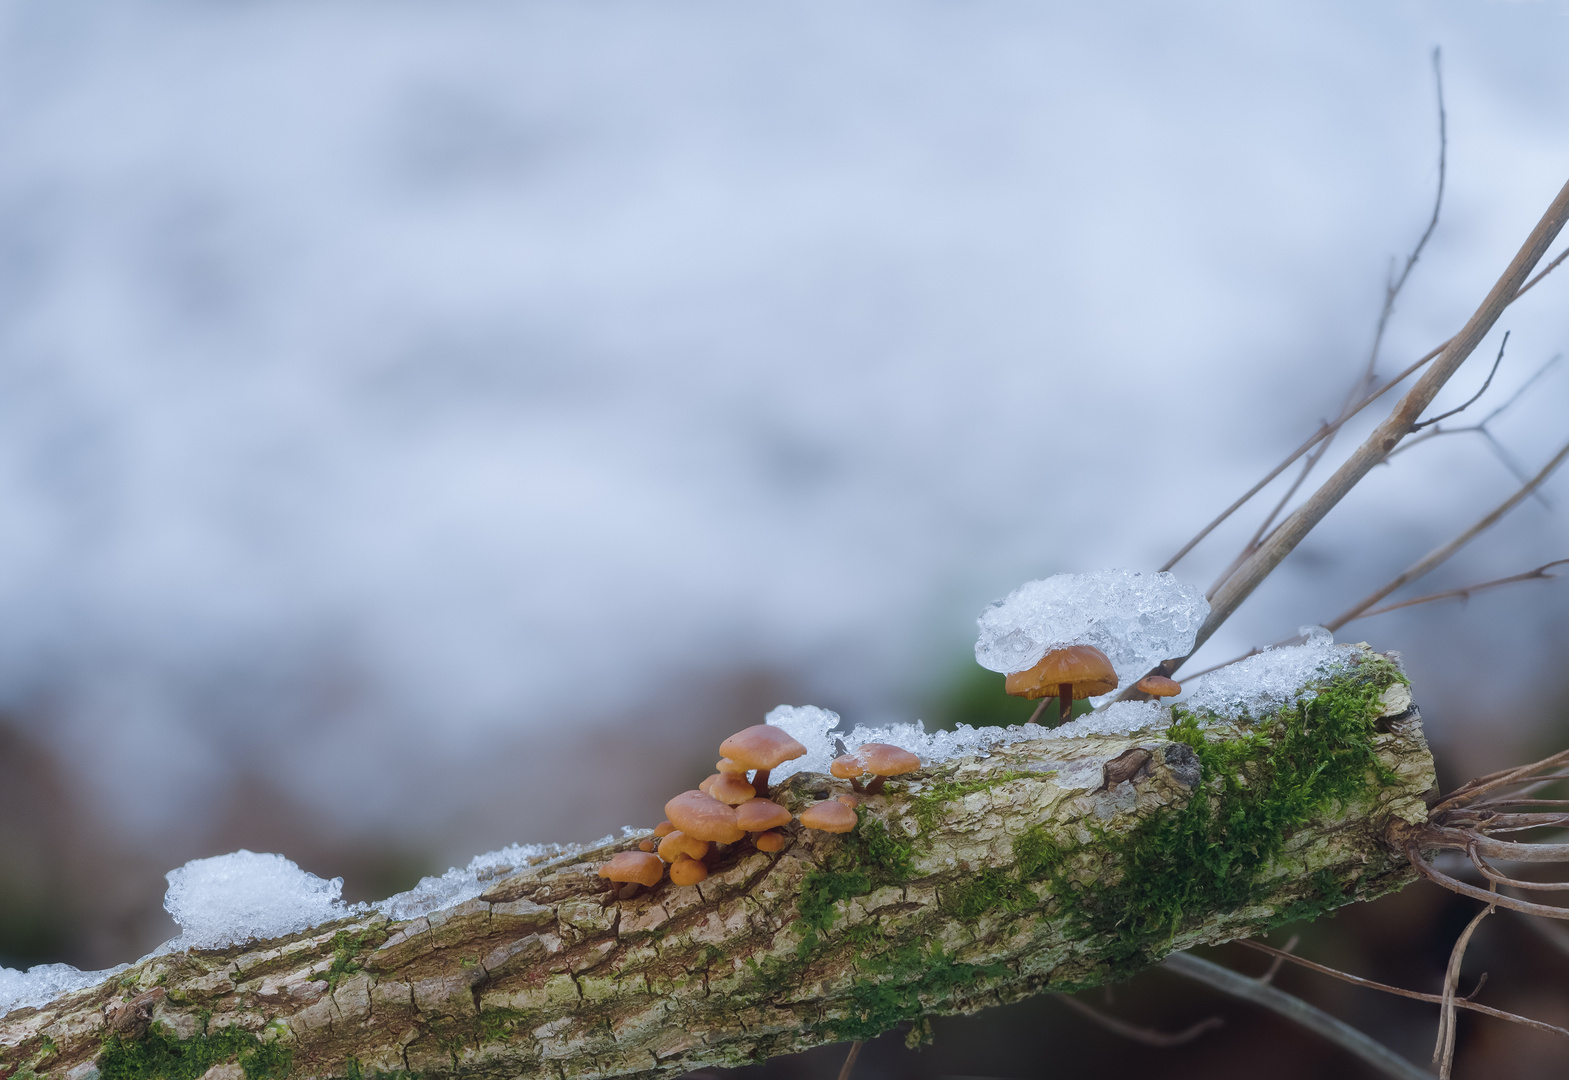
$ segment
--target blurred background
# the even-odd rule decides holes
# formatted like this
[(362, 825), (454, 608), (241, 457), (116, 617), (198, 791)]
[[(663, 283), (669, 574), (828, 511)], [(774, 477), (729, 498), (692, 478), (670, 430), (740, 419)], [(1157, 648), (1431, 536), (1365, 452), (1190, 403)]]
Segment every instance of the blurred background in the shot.
[[(0, 24), (0, 964), (131, 961), (176, 931), (161, 907), (166, 869), (241, 847), (277, 852), (371, 900), (507, 842), (585, 840), (656, 817), (669, 792), (706, 774), (719, 738), (782, 702), (820, 704), (854, 722), (1001, 720), (1009, 703), (971, 658), (976, 613), (1029, 577), (1112, 566), (1151, 570), (1337, 409), (1366, 363), (1387, 275), (1427, 225), (1439, 169), (1431, 49), (1443, 46), (1450, 152), (1443, 218), (1397, 306), (1378, 369), (1386, 377), (1459, 329), (1569, 174), (1569, 8), (1560, 2), (969, 4), (472, 3), (9, 0)], [(1370, 475), (1194, 660), (1195, 670), (1331, 617), (1490, 509), (1569, 437), (1569, 363), (1551, 366), (1488, 431), (1431, 440)], [(1403, 652), (1447, 784), (1568, 745), (1569, 591), (1537, 581), (1351, 624), (1338, 637)], [(937, 1025), (937, 1045), (916, 1055), (894, 1034), (869, 1046), (856, 1075), (1039, 1075), (1066, 1067), (1167, 1076), (1356, 1074), (1343, 1053), (1154, 973), (1094, 1002), (1140, 1023), (1181, 1025), (1218, 1010), (1229, 1027), (1179, 1050), (1119, 1042), (1049, 999)], [(1430, 990), (1470, 906), (1421, 886), (1311, 927), (1303, 952)], [(1438, 403), (1455, 406), (1479, 387), (1504, 329), (1513, 336), (1478, 420), (1569, 345), (1569, 269), (1514, 306)], [(1569, 553), (1569, 479), (1562, 475), (1407, 596), (1528, 569)], [(1504, 915), (1483, 925), (1469, 961), (1493, 970), (1493, 1003), (1569, 1023), (1569, 962)], [(1433, 1010), (1285, 972), (1282, 982), (1423, 1058)], [(1563, 1046), (1462, 1019), (1461, 1075), (1561, 1076)], [(1278, 485), (1175, 568), (1207, 586), (1284, 489)], [(779, 1077), (833, 1074), (840, 1047), (752, 1070)], [(573, 778), (587, 770), (616, 781), (598, 802)], [(1337, 444), (1331, 465), (1386, 411), (1375, 408)]]

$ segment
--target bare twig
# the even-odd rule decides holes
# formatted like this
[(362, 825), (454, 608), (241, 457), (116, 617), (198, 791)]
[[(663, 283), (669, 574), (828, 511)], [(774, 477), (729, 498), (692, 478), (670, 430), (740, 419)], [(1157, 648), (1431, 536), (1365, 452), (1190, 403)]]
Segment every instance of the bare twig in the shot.
[(1380, 601), (1409, 582), (1419, 579), (1445, 561), (1472, 539), (1493, 525), (1546, 481), (1569, 454), (1569, 443), (1566, 443), (1550, 461), (1529, 481), (1493, 510), (1452, 540), (1429, 553), (1382, 587), (1361, 600), (1339, 616), (1323, 625), (1332, 631), (1364, 613)]
[(1440, 1080), (1449, 1080), (1452, 1074), (1452, 1064), (1456, 1030), (1456, 1020), (1455, 1013), (1461, 964), (1470, 939), (1481, 922), (1496, 909), (1491, 904), (1479, 913), (1467, 926), (1457, 940), (1451, 954), (1443, 985), (1443, 1000), (1433, 1060), (1439, 1067)]
[(1225, 1020), (1218, 1016), (1211, 1016), (1179, 1032), (1169, 1033), (1130, 1024), (1125, 1021), (1101, 1012), (1069, 994), (1055, 994), (1058, 1000), (1114, 1034), (1145, 1045), (1161, 1048), (1177, 1047), (1193, 1041), (1208, 1032), (1224, 1026)]
[(838, 1080), (850, 1080), (853, 1072), (854, 1066), (864, 1044), (862, 1040), (855, 1040), (851, 1044), (838, 1076)]
[[(1509, 303), (1519, 294), (1523, 283), (1569, 218), (1569, 183), (1565, 184), (1482, 304), (1390, 414), (1322, 486), (1284, 521), (1213, 596), (1210, 613), (1196, 635), (1194, 650), (1202, 646), (1248, 596), (1353, 487), (1397, 446), (1440, 390), (1490, 330)], [(1167, 659), (1163, 666), (1170, 675), (1187, 657)], [(1138, 693), (1130, 689), (1122, 695), (1125, 699)]]
[(1547, 573), (1552, 568), (1569, 563), (1569, 559), (1560, 559), (1548, 563), (1526, 572), (1427, 595), (1361, 612), (1344, 621), (1349, 622), (1416, 605), (1450, 599), (1468, 599), (1472, 594), (1508, 584), (1531, 580), (1556, 580), (1559, 575)]
[(1263, 975), (1259, 976), (1259, 981), (1271, 984), (1286, 960), (1290, 957), (1300, 940), (1300, 935), (1293, 934), (1282, 949), (1270, 949), (1271, 952), (1276, 954), (1269, 967)]
[(1337, 423), (1308, 456), (1297, 476), (1261, 523), (1240, 554), (1208, 591), (1213, 594), (1247, 556), (1257, 549), (1272, 525), (1331, 446), (1341, 424), (1361, 408), (1357, 403), (1376, 382), (1376, 369), (1383, 339), (1397, 299), (1438, 224), (1443, 200), (1447, 170), (1447, 118), (1444, 104), (1440, 49), (1435, 48), (1432, 57), (1438, 111), (1439, 141), (1438, 182), (1430, 220), (1398, 276), (1392, 274), (1386, 283), (1385, 294), (1365, 370), (1353, 386), (1341, 408)]
[(1398, 1055), (1364, 1033), (1308, 1003), (1275, 987), (1187, 953), (1173, 953), (1160, 965), (1167, 970), (1232, 996), (1267, 1008), (1333, 1042), (1386, 1075), (1404, 1080), (1431, 1080), (1431, 1075)]
[(1495, 362), (1481, 387), (1471, 398), (1459, 406), (1433, 418), (1413, 424), (1410, 430), (1414, 433), (1464, 411), (1477, 401), (1485, 394), (1501, 363), (1511, 331), (1505, 331)]
[[(1303, 958), (1284, 950), (1278, 949), (1256, 941), (1240, 940), (1233, 943), (1272, 955), (1277, 964), (1289, 962), (1351, 984), (1393, 995), (1434, 1004), (1443, 1004), (1443, 995), (1423, 993), (1367, 979)], [(1455, 999), (1456, 1007), (1569, 1038), (1569, 1029), (1476, 1003), (1468, 997), (1459, 997)], [(1532, 926), (1542, 925), (1533, 920)]]

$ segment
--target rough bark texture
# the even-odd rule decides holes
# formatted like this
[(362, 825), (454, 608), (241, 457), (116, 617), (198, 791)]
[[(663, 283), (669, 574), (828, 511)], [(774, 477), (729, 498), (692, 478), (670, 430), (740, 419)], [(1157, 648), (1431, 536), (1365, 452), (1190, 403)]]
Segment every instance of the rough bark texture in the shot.
[[(837, 836), (791, 829), (792, 846), (771, 856), (737, 844), (714, 875), (697, 887), (662, 886), (631, 900), (610, 900), (594, 871), (612, 853), (635, 845), (636, 838), (497, 878), (481, 898), (407, 922), (358, 917), (249, 947), (148, 958), (112, 982), (0, 1018), (0, 1073), (16, 1080), (31, 1072), (73, 1080), (218, 1077), (359, 1077), (381, 1073), (515, 1077), (656, 1075), (751, 1061), (885, 1030), (929, 1015), (967, 1012), (1048, 990), (1074, 989), (1123, 977), (1175, 950), (1232, 939), (1402, 887), (1414, 875), (1382, 838), (1391, 820), (1422, 821), (1433, 769), (1409, 691), (1392, 662), (1368, 650), (1312, 702), (1251, 723), (1199, 723), (1179, 712), (1174, 722), (1121, 738), (1037, 737), (917, 772), (864, 803), (856, 831)], [(815, 773), (794, 777), (776, 797), (796, 810), (847, 785)]]

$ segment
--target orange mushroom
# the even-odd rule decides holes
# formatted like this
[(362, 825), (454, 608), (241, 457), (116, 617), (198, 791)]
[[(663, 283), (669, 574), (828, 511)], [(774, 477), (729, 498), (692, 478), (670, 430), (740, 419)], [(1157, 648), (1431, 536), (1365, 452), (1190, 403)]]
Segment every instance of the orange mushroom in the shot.
[(702, 862), (682, 854), (670, 867), (670, 878), (673, 885), (684, 886), (694, 885), (706, 879), (709, 875), (708, 867)]
[(698, 785), (698, 790), (706, 794), (709, 792), (713, 784), (719, 780), (724, 774), (716, 772), (710, 775)]
[(857, 749), (856, 754), (862, 761), (866, 770), (876, 777), (865, 789), (867, 794), (874, 795), (881, 791), (888, 777), (915, 771), (922, 766), (917, 755), (894, 745), (867, 742)]
[(736, 808), (736, 816), (739, 827), (750, 833), (761, 833), (788, 824), (792, 817), (788, 810), (769, 800), (763, 799), (753, 799), (743, 803)]
[(755, 838), (755, 845), (760, 852), (774, 853), (783, 849), (788, 839), (784, 834), (777, 831), (768, 831), (758, 834)]
[(728, 844), (738, 842), (746, 834), (736, 823), (736, 810), (701, 791), (686, 791), (666, 803), (665, 808), (668, 819), (685, 834), (696, 839)]
[(614, 882), (652, 887), (660, 882), (664, 875), (664, 864), (656, 855), (635, 851), (624, 851), (615, 855), (598, 870), (599, 876)]
[[(1034, 699), (1058, 697), (1059, 701), (1059, 723), (1068, 718), (1074, 700), (1106, 693), (1117, 688), (1118, 680), (1109, 658), (1097, 648), (1087, 645), (1075, 645), (1048, 651), (1041, 661), (1027, 670), (1006, 675), (1005, 690), (1010, 695)], [(1035, 723), (1045, 706), (1044, 700), (1027, 722)]]
[(1178, 695), (1181, 691), (1181, 686), (1174, 680), (1168, 677), (1160, 675), (1147, 675), (1135, 684), (1135, 689), (1155, 698), (1162, 698)]
[(834, 799), (829, 799), (815, 804), (800, 813), (799, 818), (802, 825), (808, 828), (833, 833), (847, 833), (854, 829), (858, 820), (856, 811), (842, 802)]
[(716, 770), (720, 773), (735, 773), (744, 775), (748, 771), (747, 767), (726, 757), (721, 757), (715, 764)]
[(658, 853), (660, 858), (667, 862), (674, 863), (681, 855), (700, 860), (706, 856), (709, 848), (709, 842), (694, 838), (680, 830), (674, 830), (663, 839), (659, 846)]
[(707, 792), (710, 796), (722, 802), (733, 806), (742, 804), (754, 798), (757, 794), (753, 786), (745, 780), (743, 776), (735, 773), (722, 773), (708, 787)]
[(758, 797), (767, 798), (770, 771), (784, 762), (802, 756), (807, 752), (804, 746), (780, 728), (764, 724), (749, 727), (728, 737), (720, 745), (721, 755), (753, 771), (752, 784)]
[(653, 833), (656, 838), (661, 838), (667, 835), (676, 828), (670, 821), (664, 819), (654, 828)]

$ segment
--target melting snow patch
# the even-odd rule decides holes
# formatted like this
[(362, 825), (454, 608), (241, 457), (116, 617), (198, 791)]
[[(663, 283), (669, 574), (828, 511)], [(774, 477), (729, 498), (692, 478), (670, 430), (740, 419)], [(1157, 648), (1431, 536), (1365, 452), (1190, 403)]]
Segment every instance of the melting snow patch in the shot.
[(1051, 735), (1063, 737), (1123, 736), (1153, 728), (1165, 729), (1171, 722), (1171, 708), (1154, 701), (1121, 701), (1110, 704), (1105, 710), (1090, 713), (1052, 729)]
[(127, 964), (100, 971), (82, 971), (66, 964), (46, 964), (32, 967), (24, 971), (0, 966), (0, 1017), (15, 1009), (41, 1006), (63, 995), (94, 986), (127, 969)]
[(780, 705), (766, 714), (764, 723), (781, 729), (807, 748), (806, 755), (784, 763), (770, 773), (770, 782), (775, 783), (799, 772), (812, 772), (827, 773), (831, 761), (837, 756), (831, 732), (840, 723), (840, 716), (836, 712), (809, 705), (802, 706)]
[(161, 952), (192, 948), (210, 949), (286, 935), (364, 910), (341, 902), (342, 877), (326, 880), (302, 870), (293, 862), (278, 854), (257, 854), (244, 849), (229, 854), (190, 862), (166, 875), (169, 885), (163, 905), (184, 931), (164, 946)]
[[(414, 888), (381, 901), (373, 907), (390, 918), (400, 920), (416, 918), (478, 897), (493, 881), (518, 869), (546, 864), (575, 856), (584, 850), (611, 842), (617, 838), (612, 834), (586, 845), (572, 844), (516, 844), (474, 857), (465, 868), (451, 868), (442, 875), (423, 878)], [(624, 827), (623, 836), (645, 833), (645, 829)]]
[(1186, 696), (1185, 705), (1195, 710), (1206, 710), (1228, 718), (1261, 717), (1299, 699), (1311, 700), (1319, 692), (1311, 685), (1323, 681), (1344, 668), (1357, 652), (1355, 645), (1334, 645), (1330, 633), (1320, 627), (1302, 628), (1307, 644), (1273, 648), (1203, 676), (1195, 690)]
[(986, 609), (977, 621), (981, 631), (975, 647), (976, 660), (984, 667), (1004, 674), (1026, 670), (1041, 660), (1049, 650), (1070, 645), (1092, 645), (1105, 653), (1123, 684), (1141, 677), (1160, 660), (1188, 654), (1210, 609), (1200, 589), (1184, 584), (1168, 572), (1146, 574), (1117, 568), (1080, 574), (1060, 574), (1026, 583)]

